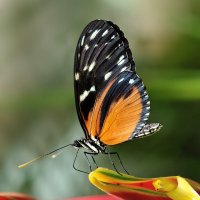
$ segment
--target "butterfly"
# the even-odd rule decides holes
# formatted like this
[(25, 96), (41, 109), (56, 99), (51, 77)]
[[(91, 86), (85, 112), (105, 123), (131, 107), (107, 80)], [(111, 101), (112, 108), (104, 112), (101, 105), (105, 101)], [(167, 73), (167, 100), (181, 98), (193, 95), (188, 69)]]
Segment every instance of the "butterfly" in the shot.
[(152, 134), (158, 131), (163, 126), (159, 123), (146, 124), (150, 114), (150, 101), (145, 87), (141, 79), (136, 72), (135, 63), (127, 40), (119, 27), (110, 21), (102, 20), (94, 20), (85, 27), (80, 36), (76, 49), (74, 63), (74, 88), (76, 108), (79, 120), (85, 135), (83, 139), (75, 140), (73, 144), (69, 144), (49, 153), (39, 157), (40, 158), (44, 156), (49, 155), (65, 147), (70, 145), (78, 149), (75, 158), (73, 165), (74, 169), (85, 172), (75, 167), (75, 164), (78, 153), (81, 148), (87, 149), (84, 153), (91, 169), (91, 165), (88, 156), (90, 155), (97, 167), (96, 161), (93, 156), (100, 153), (108, 155), (115, 169), (117, 170), (111, 157), (112, 153), (117, 155), (123, 168), (126, 171), (117, 152), (110, 152), (108, 147), (132, 140), (136, 138), (141, 138)]

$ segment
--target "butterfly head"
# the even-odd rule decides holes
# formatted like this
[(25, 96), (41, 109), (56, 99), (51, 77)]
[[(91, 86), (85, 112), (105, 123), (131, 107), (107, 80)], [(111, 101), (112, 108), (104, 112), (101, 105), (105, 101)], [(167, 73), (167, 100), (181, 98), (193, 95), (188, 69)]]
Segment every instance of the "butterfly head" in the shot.
[(73, 147), (77, 148), (81, 148), (82, 146), (82, 144), (80, 140), (75, 140), (73, 144)]

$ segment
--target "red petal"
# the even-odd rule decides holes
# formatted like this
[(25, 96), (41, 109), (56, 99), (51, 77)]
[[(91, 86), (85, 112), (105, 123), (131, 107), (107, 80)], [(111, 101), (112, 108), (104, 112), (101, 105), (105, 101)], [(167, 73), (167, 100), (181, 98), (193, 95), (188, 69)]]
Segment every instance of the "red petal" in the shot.
[(68, 199), (70, 198), (66, 199), (67, 200), (116, 200), (120, 198), (113, 197), (109, 195), (99, 195), (97, 196), (92, 196), (80, 197), (72, 198)]
[(0, 200), (36, 200), (36, 199), (30, 196), (23, 194), (19, 193), (7, 192), (2, 192), (4, 193), (0, 193)]

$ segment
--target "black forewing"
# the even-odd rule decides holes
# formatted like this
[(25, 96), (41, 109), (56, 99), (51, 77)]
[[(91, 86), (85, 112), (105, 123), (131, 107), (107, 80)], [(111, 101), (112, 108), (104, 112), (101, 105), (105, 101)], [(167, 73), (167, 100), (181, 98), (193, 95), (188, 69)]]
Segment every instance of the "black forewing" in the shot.
[(128, 42), (124, 36), (123, 32), (116, 25), (109, 21), (100, 20), (96, 20), (89, 23), (83, 31), (79, 39), (77, 46), (75, 55), (74, 76), (74, 83), (76, 106), (79, 119), (87, 138), (88, 136), (90, 119), (89, 113), (91, 113), (94, 107), (95, 102), (98, 100), (98, 96), (102, 93), (108, 83), (121, 73), (123, 71), (128, 70), (135, 71), (135, 66), (130, 49), (129, 50)]

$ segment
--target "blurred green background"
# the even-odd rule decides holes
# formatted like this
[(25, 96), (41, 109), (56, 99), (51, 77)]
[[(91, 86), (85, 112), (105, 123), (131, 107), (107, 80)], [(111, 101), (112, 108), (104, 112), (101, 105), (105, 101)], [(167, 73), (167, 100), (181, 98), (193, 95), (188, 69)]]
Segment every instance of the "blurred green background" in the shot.
[[(151, 100), (151, 111), (150, 122), (161, 122), (164, 126), (159, 134), (146, 138), (125, 143), (112, 148), (120, 153), (123, 161), (130, 173), (142, 177), (153, 177), (173, 175), (179, 175), (200, 181), (200, 130), (199, 126), (200, 114), (200, 28), (200, 0), (171, 0), (167, 1), (155, 0), (148, 1), (142, 0), (103, 0), (99, 1), (63, 0), (28, 0), (0, 0), (0, 7), (0, 157), (0, 191), (13, 191), (27, 193), (43, 199), (58, 199), (66, 197), (95, 194), (100, 192), (89, 183), (86, 175), (73, 170), (72, 164), (76, 150), (69, 147), (66, 151), (55, 159), (47, 158), (24, 169), (17, 169), (18, 165), (36, 156), (68, 143), (83, 136), (83, 132), (78, 121), (75, 109), (73, 89), (73, 62), (75, 49), (78, 38), (82, 30), (90, 21), (98, 18), (110, 20), (117, 24), (124, 32), (130, 44), (136, 64), (138, 73), (142, 78), (148, 90)], [(107, 157), (100, 155), (97, 162), (102, 166), (112, 168)], [(81, 154), (78, 159), (79, 168), (87, 169), (87, 164), (85, 159)]]

